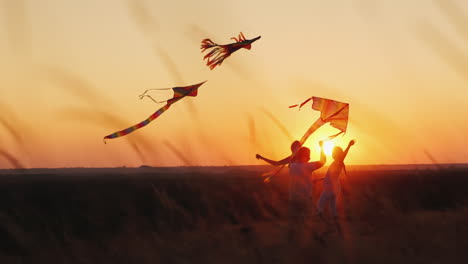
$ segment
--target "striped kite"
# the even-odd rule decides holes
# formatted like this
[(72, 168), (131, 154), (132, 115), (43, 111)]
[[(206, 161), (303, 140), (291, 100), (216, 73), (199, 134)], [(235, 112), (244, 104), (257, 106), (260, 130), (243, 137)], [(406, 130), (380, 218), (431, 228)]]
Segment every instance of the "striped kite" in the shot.
[[(166, 102), (166, 104), (151, 115), (148, 118), (137, 124), (120, 131), (110, 134), (104, 137), (104, 143), (106, 139), (111, 139), (127, 135), (138, 129), (143, 127), (147, 125), (167, 110), (168, 110), (171, 105), (178, 101), (186, 96), (190, 96), (194, 97), (197, 96), (198, 89), (201, 85), (205, 83), (206, 81), (199, 83), (194, 85), (182, 87), (166, 88), (153, 89), (149, 89), (139, 96), (141, 98), (148, 97), (152, 100), (157, 103), (161, 103)], [(151, 96), (146, 94), (147, 91), (152, 90), (168, 90), (171, 89), (174, 91), (174, 95), (171, 99), (164, 101), (158, 101), (154, 100)]]
[(221, 65), (223, 61), (233, 53), (241, 48), (244, 48), (250, 50), (251, 48), (251, 44), (257, 40), (261, 38), (261, 35), (253, 39), (247, 40), (241, 31), (237, 39), (236, 37), (230, 38), (236, 41), (235, 43), (227, 44), (223, 45), (219, 45), (215, 43), (208, 38), (203, 40), (201, 45), (202, 53), (208, 49), (213, 48), (209, 53), (205, 55), (203, 59), (207, 59), (207, 65), (212, 71), (216, 66)]
[[(312, 108), (314, 110), (320, 111), (320, 116), (309, 128), (303, 136), (300, 141), (302, 146), (308, 138), (312, 134), (323, 125), (329, 122), (331, 126), (341, 131), (334, 135), (329, 136), (328, 140), (336, 137), (341, 134), (345, 133), (347, 128), (349, 113), (349, 104), (333, 100), (323, 98), (319, 97), (311, 97), (304, 101), (303, 103), (290, 106), (288, 108), (293, 108), (299, 106), (299, 109), (313, 99)], [(263, 176), (267, 176), (264, 180), (265, 182), (269, 182), (271, 178), (281, 171), (284, 165), (276, 170), (269, 172), (263, 174)], [(294, 156), (295, 152), (291, 155)]]

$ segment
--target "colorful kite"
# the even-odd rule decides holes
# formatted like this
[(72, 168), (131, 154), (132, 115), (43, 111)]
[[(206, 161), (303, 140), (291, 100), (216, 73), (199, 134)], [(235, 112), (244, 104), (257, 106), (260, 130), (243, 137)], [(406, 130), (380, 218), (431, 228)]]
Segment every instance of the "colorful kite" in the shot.
[(207, 59), (207, 65), (212, 71), (216, 66), (221, 65), (223, 61), (233, 53), (241, 48), (244, 48), (250, 50), (251, 48), (251, 44), (257, 40), (261, 38), (261, 35), (253, 39), (247, 40), (241, 31), (238, 38), (234, 37), (233, 38), (236, 42), (231, 44), (219, 45), (207, 38), (207, 39), (202, 40), (202, 46), (201, 44), (202, 53), (208, 49), (213, 48), (209, 53), (205, 55), (203, 59)]
[(330, 125), (336, 128), (341, 131), (339, 133), (331, 136), (328, 138), (330, 139), (334, 138), (341, 134), (346, 132), (348, 122), (349, 110), (349, 104), (341, 102), (323, 98), (317, 97), (311, 97), (299, 105), (293, 105), (288, 108), (291, 108), (299, 106), (299, 109), (311, 100), (313, 100), (312, 109), (322, 112), (320, 118), (316, 120), (306, 132), (300, 140), (302, 145), (307, 140), (309, 136), (319, 128), (326, 123), (330, 123)]
[[(152, 100), (157, 103), (161, 103), (166, 102), (166, 105), (159, 109), (143, 121), (135, 125), (120, 131), (111, 134), (104, 137), (104, 143), (106, 139), (111, 139), (127, 135), (138, 129), (143, 127), (147, 125), (167, 110), (168, 110), (171, 105), (178, 101), (186, 96), (190, 96), (194, 97), (197, 96), (198, 89), (201, 85), (205, 83), (206, 81), (199, 83), (194, 85), (182, 87), (167, 88), (155, 89), (150, 89), (146, 90), (143, 94), (139, 96), (141, 98), (148, 97)], [(146, 94), (147, 91), (152, 90), (168, 90), (171, 89), (174, 91), (174, 95), (171, 99), (164, 101), (158, 101), (154, 100), (151, 96)]]
[[(345, 133), (347, 128), (349, 112), (349, 105), (350, 104), (323, 98), (317, 97), (311, 97), (299, 105), (298, 104), (290, 106), (289, 108), (293, 108), (299, 106), (299, 109), (311, 100), (313, 100), (312, 109), (315, 110), (320, 111), (321, 115), (309, 128), (303, 136), (300, 141), (302, 146), (312, 133), (313, 134), (318, 128), (327, 123), (331, 123), (329, 124), (341, 131), (334, 135), (329, 136), (328, 140), (336, 137), (341, 134)], [(270, 172), (264, 173), (263, 176), (268, 176), (263, 180), (268, 183), (271, 179), (271, 178), (280, 172), (284, 166), (284, 165), (278, 169)]]

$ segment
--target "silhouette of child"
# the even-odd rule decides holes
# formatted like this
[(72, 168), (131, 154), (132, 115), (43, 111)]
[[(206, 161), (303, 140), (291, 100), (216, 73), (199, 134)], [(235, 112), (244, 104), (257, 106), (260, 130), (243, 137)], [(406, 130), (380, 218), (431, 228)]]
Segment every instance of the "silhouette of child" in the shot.
[(333, 149), (332, 156), (334, 160), (328, 169), (327, 174), (323, 178), (323, 190), (319, 199), (317, 206), (319, 215), (321, 215), (325, 206), (329, 203), (331, 208), (331, 212), (334, 217), (338, 216), (336, 209), (336, 196), (341, 190), (341, 186), (339, 177), (342, 170), (345, 169), (344, 160), (346, 157), (351, 146), (355, 144), (355, 140), (351, 140), (348, 145), (344, 152), (340, 147), (337, 146)]
[(320, 160), (313, 162), (309, 162), (310, 158), (310, 149), (306, 147), (299, 148), (296, 154), (292, 159), (289, 170), (290, 178), (290, 200), (293, 200), (305, 198), (309, 198), (311, 195), (312, 186), (312, 182), (310, 178), (313, 171), (318, 169), (322, 167), (326, 162), (326, 156), (323, 150), (323, 142), (320, 140), (319, 144), (321, 148), (321, 153)]
[(326, 156), (323, 150), (323, 143), (321, 140), (319, 144), (321, 148), (321, 155), (319, 161), (309, 162), (310, 158), (310, 149), (306, 147), (299, 148), (291, 161), (289, 168), (290, 181), (289, 212), (289, 228), (288, 239), (291, 241), (299, 235), (303, 233), (304, 222), (305, 218), (313, 207), (312, 194), (312, 185), (311, 176), (313, 171), (322, 167), (326, 161)]

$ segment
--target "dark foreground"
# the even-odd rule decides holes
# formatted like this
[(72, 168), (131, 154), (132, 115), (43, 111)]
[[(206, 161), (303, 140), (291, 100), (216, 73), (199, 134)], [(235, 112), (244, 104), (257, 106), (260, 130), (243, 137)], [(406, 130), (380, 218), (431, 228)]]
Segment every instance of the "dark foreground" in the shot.
[[(224, 168), (198, 169), (110, 169), (3, 171), (0, 175), (0, 263), (266, 263), (468, 263), (468, 169), (454, 168), (391, 170), (350, 170), (343, 199), (344, 207), (340, 208), (341, 217), (335, 221), (328, 217), (323, 220), (316, 216), (309, 216), (300, 234), (289, 240), (288, 232), (288, 184), (286, 174), (282, 174), (268, 184), (263, 183), (257, 168)], [(321, 183), (316, 185), (315, 200), (321, 191)]]

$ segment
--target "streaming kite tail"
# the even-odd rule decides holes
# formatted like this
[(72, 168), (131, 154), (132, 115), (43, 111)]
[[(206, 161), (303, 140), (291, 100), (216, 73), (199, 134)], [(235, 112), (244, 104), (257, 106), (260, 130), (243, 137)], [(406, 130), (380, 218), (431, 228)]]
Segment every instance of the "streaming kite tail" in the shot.
[(312, 133), (313, 133), (325, 123), (321, 118), (318, 118), (309, 128), (303, 136), (300, 141), (302, 146)]
[(202, 47), (201, 45), (202, 52), (203, 52), (208, 49), (212, 48), (212, 50), (204, 56), (203, 60), (207, 59), (207, 64), (206, 64), (211, 70), (215, 68), (217, 66), (221, 65), (224, 60), (225, 59), (230, 56), (231, 52), (226, 45), (219, 45), (213, 42), (209, 39), (206, 39), (202, 41)]
[(220, 46), (209, 39), (205, 39), (203, 40), (202, 41), (201, 47), (202, 51), (203, 52), (208, 49), (211, 48), (218, 46)]
[(285, 166), (286, 165), (282, 165), (282, 166), (276, 169), (262, 174), (263, 177), (266, 177), (263, 181), (266, 183), (271, 181), (271, 178), (275, 176), (280, 173), (280, 172)]
[(327, 140), (330, 140), (335, 138), (340, 135), (345, 133), (345, 131), (340, 131), (340, 132), (334, 135), (329, 136)]
[(147, 125), (162, 114), (163, 113), (170, 107), (170, 104), (166, 104), (166, 105), (159, 109), (145, 120), (137, 124), (120, 131), (118, 131), (114, 133), (108, 135), (103, 138), (104, 143), (106, 143), (106, 139), (111, 139), (127, 135), (133, 132), (138, 129), (143, 127)]
[(225, 59), (230, 56), (231, 53), (228, 50), (228, 49), (222, 46), (218, 46), (213, 48), (209, 53), (204, 56), (204, 59), (207, 59), (207, 64), (205, 65), (209, 66), (210, 70), (214, 69), (216, 66), (220, 66)]
[(302, 109), (302, 106), (306, 104), (311, 100), (314, 98), (312, 97), (309, 98), (300, 104), (297, 104), (289, 106), (289, 108), (293, 108), (299, 106), (299, 111), (301, 107)]

